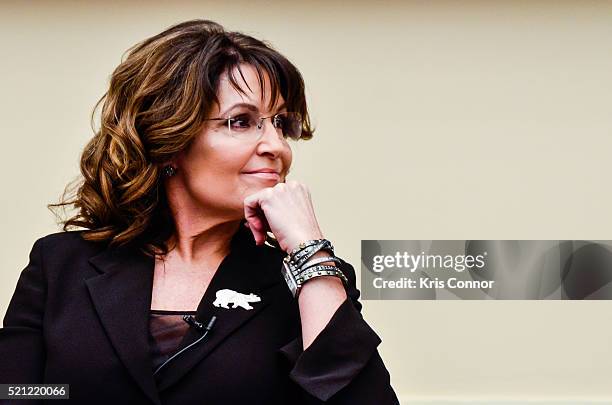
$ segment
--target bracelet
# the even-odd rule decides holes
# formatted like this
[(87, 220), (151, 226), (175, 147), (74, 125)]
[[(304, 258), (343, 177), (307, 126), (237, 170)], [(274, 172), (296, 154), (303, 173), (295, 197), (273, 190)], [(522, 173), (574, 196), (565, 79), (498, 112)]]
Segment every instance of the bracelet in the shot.
[(284, 260), (289, 266), (293, 271), (295, 275), (304, 263), (318, 251), (324, 248), (329, 251), (333, 256), (333, 247), (329, 241), (325, 240), (312, 240), (300, 244), (300, 246), (306, 246), (303, 248), (298, 250), (294, 249), (291, 254), (287, 255)]
[[(341, 260), (335, 256), (333, 246), (329, 240), (325, 239), (316, 239), (301, 243), (284, 258), (281, 272), (286, 282), (293, 297), (297, 299), (301, 290), (303, 284), (307, 281), (320, 276), (335, 276), (340, 278), (345, 286), (348, 285), (348, 280), (341, 270), (337, 266), (331, 265), (323, 265), (320, 263), (331, 262), (341, 264)], [(312, 256), (322, 250), (327, 251), (332, 256), (318, 258), (310, 260)]]
[(313, 260), (310, 260), (305, 263), (300, 269), (302, 271), (319, 264), (327, 262), (333, 262), (337, 264), (341, 264), (341, 262), (337, 257), (333, 256), (327, 256), (329, 257), (324, 257)]
[(315, 252), (324, 248), (331, 250), (333, 255), (333, 247), (329, 241), (322, 241), (315, 244), (309, 245), (302, 249), (301, 249), (294, 254), (288, 256), (290, 261), (297, 265), (305, 260), (310, 254)]
[(348, 280), (344, 274), (338, 269), (334, 270), (336, 271), (323, 271), (311, 274), (307, 276), (301, 280), (302, 284), (303, 284), (312, 279), (317, 277), (324, 276), (335, 276), (340, 278), (345, 286), (348, 285)]
[(316, 240), (311, 240), (304, 242), (301, 243), (289, 253), (290, 258), (291, 257), (295, 256), (295, 254), (306, 247), (310, 246), (315, 245), (323, 241), (325, 239), (314, 239)]
[(305, 248), (299, 251), (293, 256), (289, 255), (287, 260), (290, 261), (295, 268), (299, 268), (311, 257), (320, 250), (324, 250), (328, 251), (332, 255), (334, 255), (334, 250), (332, 244), (327, 240), (323, 240), (323, 241)]
[(323, 271), (334, 271), (338, 268), (336, 266), (328, 265), (319, 265), (310, 268), (307, 270), (300, 272), (298, 276), (296, 277), (300, 280), (303, 280), (306, 276), (311, 275), (311, 274)]

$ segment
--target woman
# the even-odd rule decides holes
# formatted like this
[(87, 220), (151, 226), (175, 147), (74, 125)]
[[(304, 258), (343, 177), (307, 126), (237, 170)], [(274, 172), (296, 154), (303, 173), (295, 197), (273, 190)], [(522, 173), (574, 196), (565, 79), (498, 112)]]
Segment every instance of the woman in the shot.
[(49, 235), (35, 242), (28, 266), (23, 270), (0, 331), (0, 383), (26, 383), (69, 384), (70, 399), (79, 403), (182, 404), (398, 404), (388, 373), (376, 349), (381, 340), (361, 317), (354, 268), (336, 256), (317, 223), (307, 187), (286, 179), (292, 160), (290, 141), (312, 137), (301, 75), (288, 60), (263, 42), (240, 33), (228, 32), (212, 21), (196, 20), (179, 24), (133, 47), (113, 75), (103, 104), (101, 128), (87, 146), (80, 161), (83, 180), (73, 197), (53, 206), (75, 205), (79, 212), (64, 223), (64, 232)]

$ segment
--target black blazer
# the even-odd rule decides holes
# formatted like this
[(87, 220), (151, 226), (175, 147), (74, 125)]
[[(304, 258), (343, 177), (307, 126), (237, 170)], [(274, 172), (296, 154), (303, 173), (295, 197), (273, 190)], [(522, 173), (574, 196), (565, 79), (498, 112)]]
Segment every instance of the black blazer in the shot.
[[(104, 244), (85, 241), (79, 232), (65, 232), (48, 235), (36, 241), (31, 251), (29, 264), (22, 272), (0, 331), (0, 383), (69, 383), (71, 403), (96, 404), (204, 404), (208, 405), (249, 404), (320, 404), (381, 405), (400, 404), (390, 384), (390, 377), (376, 349), (381, 340), (362, 318), (355, 273), (351, 265), (343, 261), (340, 267), (349, 279), (348, 298), (337, 310), (328, 324), (306, 351), (302, 349), (300, 316), (297, 301), (293, 299), (280, 272), (283, 251), (269, 246), (256, 246), (250, 231), (242, 226), (231, 241), (231, 253), (224, 258), (198, 306), (196, 319), (205, 324), (214, 314), (218, 319), (206, 338), (195, 344), (170, 361), (154, 377), (148, 342), (148, 320), (152, 293), (154, 260), (133, 247), (109, 248)], [(251, 303), (253, 310), (214, 307), (215, 293), (224, 287), (246, 294), (256, 293), (262, 301)], [(178, 348), (184, 348), (198, 340), (202, 333), (191, 327)], [(41, 402), (18, 400), (17, 404)]]

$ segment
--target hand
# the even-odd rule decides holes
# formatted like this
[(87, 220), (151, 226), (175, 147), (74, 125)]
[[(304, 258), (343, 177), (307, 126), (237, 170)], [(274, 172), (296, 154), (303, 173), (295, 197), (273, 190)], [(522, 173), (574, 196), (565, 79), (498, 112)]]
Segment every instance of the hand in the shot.
[(318, 226), (308, 188), (304, 184), (294, 181), (289, 181), (285, 183), (279, 183), (272, 187), (266, 188), (245, 198), (244, 204), (246, 224), (253, 233), (257, 246), (265, 242), (266, 232), (271, 231), (284, 251), (288, 253), (301, 243), (308, 240), (323, 238), (322, 232)]

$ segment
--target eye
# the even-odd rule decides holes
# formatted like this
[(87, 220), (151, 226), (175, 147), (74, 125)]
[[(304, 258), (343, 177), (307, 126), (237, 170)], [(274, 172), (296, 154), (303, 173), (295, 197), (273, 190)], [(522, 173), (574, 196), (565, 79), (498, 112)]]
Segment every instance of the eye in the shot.
[(229, 119), (229, 125), (231, 130), (240, 131), (244, 131), (251, 128), (256, 124), (252, 118), (249, 114), (241, 114), (236, 116)]

